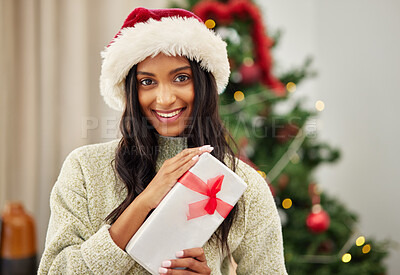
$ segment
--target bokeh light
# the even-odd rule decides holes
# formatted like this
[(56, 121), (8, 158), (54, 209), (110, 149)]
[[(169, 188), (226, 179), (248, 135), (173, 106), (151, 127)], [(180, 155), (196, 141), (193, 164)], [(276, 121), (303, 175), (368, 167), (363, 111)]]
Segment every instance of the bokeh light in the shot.
[(288, 82), (286, 85), (286, 89), (291, 93), (295, 92), (296, 90), (296, 84), (292, 82)]
[(323, 111), (325, 107), (325, 105), (323, 101), (319, 100), (315, 103), (315, 108), (319, 111)]
[(364, 247), (362, 248), (362, 252), (365, 254), (369, 253), (371, 249), (371, 245), (369, 244), (368, 244), (364, 245)]
[(356, 245), (358, 246), (362, 246), (365, 242), (365, 237), (363, 236), (361, 236), (357, 238), (356, 241)]
[(342, 257), (342, 261), (345, 263), (347, 263), (351, 261), (351, 254), (349, 253), (345, 253)]
[(282, 203), (282, 207), (285, 209), (289, 209), (292, 205), (292, 200), (289, 198), (285, 198), (287, 199), (284, 199)]
[(234, 94), (234, 98), (236, 101), (240, 101), (244, 100), (244, 93), (241, 91), (236, 91)]
[(214, 20), (210, 19), (209, 19), (205, 21), (205, 24), (207, 28), (212, 29), (216, 26), (216, 24)]
[(254, 65), (254, 61), (253, 59), (249, 57), (245, 57), (243, 60), (243, 64), (246, 66), (250, 66)]

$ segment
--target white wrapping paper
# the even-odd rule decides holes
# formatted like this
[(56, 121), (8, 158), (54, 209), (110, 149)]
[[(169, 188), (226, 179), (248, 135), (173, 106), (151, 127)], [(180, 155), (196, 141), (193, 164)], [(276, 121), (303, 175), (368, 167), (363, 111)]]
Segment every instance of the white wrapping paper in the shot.
[[(126, 247), (127, 253), (137, 262), (153, 274), (157, 274), (162, 261), (172, 259), (176, 259), (175, 253), (184, 249), (198, 247), (202, 247), (209, 239), (224, 219), (216, 210), (213, 215), (208, 214), (200, 217), (188, 220), (189, 204), (209, 198), (184, 186), (178, 182), (164, 198), (131, 239)], [(206, 183), (208, 179), (214, 178), (219, 175), (224, 175), (221, 190), (217, 193), (216, 197), (233, 206), (235, 205), (247, 187), (246, 183), (238, 176), (226, 166), (210, 154), (206, 152), (201, 155), (198, 161), (189, 171), (194, 174)]]

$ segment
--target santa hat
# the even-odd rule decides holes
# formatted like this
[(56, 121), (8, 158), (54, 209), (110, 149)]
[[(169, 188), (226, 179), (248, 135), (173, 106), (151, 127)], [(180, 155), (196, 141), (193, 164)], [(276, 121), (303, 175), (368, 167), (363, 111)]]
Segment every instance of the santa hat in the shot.
[(113, 109), (121, 111), (125, 108), (125, 79), (131, 68), (148, 57), (153, 57), (160, 53), (175, 56), (184, 56), (191, 60), (197, 61), (204, 70), (212, 73), (216, 81), (219, 94), (223, 92), (228, 82), (230, 73), (226, 44), (215, 32), (207, 28), (200, 18), (191, 12), (181, 9), (148, 9), (140, 7), (130, 13), (119, 32), (101, 54), (103, 59), (100, 80), (100, 91), (106, 103)]

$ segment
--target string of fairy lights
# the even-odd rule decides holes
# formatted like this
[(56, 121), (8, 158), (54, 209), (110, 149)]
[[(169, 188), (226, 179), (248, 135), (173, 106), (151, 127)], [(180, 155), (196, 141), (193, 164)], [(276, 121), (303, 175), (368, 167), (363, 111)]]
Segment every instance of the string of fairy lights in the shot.
[[(354, 244), (361, 249), (362, 254), (368, 254), (372, 249), (371, 244), (367, 243), (365, 238), (357, 228), (353, 228), (353, 232), (351, 236), (342, 247), (337, 254), (331, 255), (305, 255), (300, 257), (300, 261), (310, 263), (319, 263), (326, 264), (336, 262), (339, 257), (343, 263), (349, 263), (353, 257), (349, 251)], [(300, 161), (299, 155), (297, 153), (306, 137), (305, 130), (306, 129), (300, 128), (297, 134), (293, 139), (287, 150), (269, 172), (267, 175), (264, 171), (258, 171), (264, 178), (271, 182), (278, 177), (290, 161), (295, 164)], [(236, 109), (234, 106), (228, 106), (232, 109), (239, 111), (240, 107), (236, 104), (245, 100), (245, 94), (241, 91), (236, 91), (233, 96), (236, 102), (229, 105), (236, 105)], [(314, 105), (315, 109), (320, 112), (325, 109), (325, 103), (321, 100), (317, 100)], [(290, 209), (294, 202), (289, 198), (285, 198), (282, 202), (283, 209)], [(297, 88), (296, 84), (292, 82), (286, 83), (286, 88), (289, 93), (294, 93)], [(208, 24), (213, 25), (211, 21), (207, 20)], [(253, 95), (254, 99), (256, 99), (256, 95)]]

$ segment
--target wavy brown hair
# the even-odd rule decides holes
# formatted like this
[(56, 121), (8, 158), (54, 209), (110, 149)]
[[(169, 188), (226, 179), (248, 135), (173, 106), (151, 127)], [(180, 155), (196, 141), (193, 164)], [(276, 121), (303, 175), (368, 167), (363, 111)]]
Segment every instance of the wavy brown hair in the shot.
[[(155, 169), (157, 157), (159, 152), (155, 129), (141, 113), (138, 99), (137, 64), (131, 68), (126, 78), (126, 104), (120, 124), (122, 136), (117, 149), (115, 159), (115, 169), (118, 176), (124, 183), (128, 194), (124, 201), (106, 217), (107, 222), (114, 223), (135, 198), (142, 192), (156, 175)], [(218, 96), (216, 83), (213, 75), (200, 67), (199, 63), (189, 60), (193, 78), (195, 95), (193, 108), (189, 123), (181, 135), (187, 137), (188, 148), (197, 147), (208, 144), (216, 148), (210, 153), (226, 165), (224, 161), (225, 155), (229, 158), (232, 170), (236, 171), (235, 155), (228, 143), (228, 139), (232, 141), (236, 149), (238, 148), (230, 133), (224, 126), (220, 118), (218, 108)], [(236, 205), (215, 233), (222, 253), (230, 254), (227, 237), (237, 211)]]

